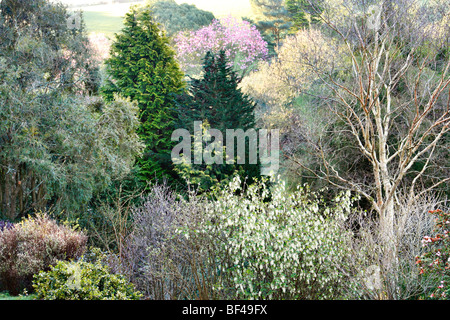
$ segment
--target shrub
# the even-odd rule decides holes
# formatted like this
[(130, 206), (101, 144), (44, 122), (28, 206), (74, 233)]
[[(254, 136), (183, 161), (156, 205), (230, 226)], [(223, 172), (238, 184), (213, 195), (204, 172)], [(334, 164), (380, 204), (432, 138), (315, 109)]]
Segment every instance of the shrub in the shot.
[(123, 272), (127, 274), (131, 280), (148, 298), (157, 300), (212, 299), (218, 298), (212, 291), (217, 275), (211, 240), (199, 232), (204, 219), (204, 203), (196, 196), (191, 195), (187, 201), (179, 197), (166, 186), (160, 186), (156, 185), (151, 188), (150, 192), (143, 205), (133, 211), (132, 217), (134, 228), (125, 248), (121, 263)]
[(425, 236), (422, 241), (423, 246), (426, 248), (426, 252), (421, 256), (416, 258), (416, 262), (420, 269), (420, 275), (425, 278), (431, 278), (434, 284), (424, 298), (436, 300), (447, 300), (450, 296), (450, 239), (449, 235), (450, 223), (450, 213), (446, 213), (440, 210), (429, 211), (436, 217), (436, 223), (433, 236)]
[(242, 192), (240, 178), (236, 177), (227, 188), (217, 195), (218, 201), (209, 203), (206, 209), (210, 223), (205, 226), (203, 232), (213, 238), (216, 243), (216, 259), (220, 261), (221, 281), (214, 289), (228, 291), (240, 299), (325, 299), (340, 298), (345, 277), (340, 268), (348, 250), (349, 233), (341, 231), (340, 225), (351, 210), (351, 201), (349, 192), (335, 199), (335, 206), (322, 209), (324, 204), (317, 196), (302, 187), (292, 194), (288, 193), (284, 183), (279, 183), (270, 191), (263, 182), (252, 185)]
[(127, 281), (125, 277), (121, 275), (111, 274), (107, 266), (103, 265), (99, 259), (94, 263), (83, 261), (74, 262), (60, 261), (47, 272), (41, 272), (34, 276), (33, 286), (36, 292), (38, 299), (51, 300), (138, 300), (141, 296), (140, 292), (135, 291), (134, 286)]
[(40, 214), (35, 218), (29, 218), (17, 224), (12, 228), (6, 228), (0, 231), (0, 281), (10, 293), (16, 295), (24, 288), (31, 289), (31, 282), (33, 275), (37, 273), (41, 270), (48, 270), (49, 266), (56, 264), (58, 260), (62, 260), (77, 259), (84, 253), (87, 237), (82, 233), (66, 226), (61, 226), (44, 214)]
[(328, 299), (343, 297), (348, 277), (342, 270), (348, 260), (350, 233), (344, 230), (342, 224), (351, 209), (351, 201), (349, 193), (335, 199), (335, 205), (326, 209), (324, 202), (305, 188), (300, 188), (292, 194), (288, 193), (284, 184), (278, 184), (271, 191), (263, 181), (243, 188), (241, 179), (237, 176), (230, 185), (215, 195), (216, 200), (203, 200), (197, 196), (190, 196), (187, 200), (178, 197), (166, 187), (155, 186), (144, 205), (133, 212), (134, 229), (122, 259), (122, 266), (131, 279), (148, 298), (155, 299)]

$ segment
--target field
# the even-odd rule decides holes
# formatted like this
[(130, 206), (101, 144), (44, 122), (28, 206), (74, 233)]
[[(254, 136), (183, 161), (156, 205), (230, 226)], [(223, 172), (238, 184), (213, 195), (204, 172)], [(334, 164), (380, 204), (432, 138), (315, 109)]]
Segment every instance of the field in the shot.
[[(86, 24), (89, 33), (103, 33), (109, 37), (112, 37), (114, 33), (119, 32), (123, 26), (123, 18), (129, 10), (131, 5), (141, 4), (143, 1), (128, 3), (117, 3), (106, 5), (85, 6), (77, 9), (83, 10)], [(248, 0), (229, 0), (225, 1), (219, 0), (177, 0), (177, 3), (187, 3), (196, 5), (198, 8), (213, 12), (216, 17), (220, 18), (232, 14), (230, 15), (241, 17), (252, 15), (250, 4)]]

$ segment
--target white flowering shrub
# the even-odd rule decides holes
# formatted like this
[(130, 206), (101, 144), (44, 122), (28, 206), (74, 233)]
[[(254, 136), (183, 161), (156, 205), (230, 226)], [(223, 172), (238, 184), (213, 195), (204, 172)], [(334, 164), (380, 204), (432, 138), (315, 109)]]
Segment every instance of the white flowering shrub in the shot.
[(264, 182), (247, 187), (245, 191), (241, 190), (242, 182), (236, 177), (231, 184), (217, 195), (217, 201), (210, 202), (206, 209), (210, 223), (202, 230), (217, 242), (216, 255), (222, 275), (221, 282), (215, 290), (229, 291), (230, 287), (236, 299), (327, 299), (340, 298), (342, 285), (345, 278), (341, 270), (343, 262), (350, 249), (348, 242), (350, 235), (340, 227), (350, 212), (352, 207), (350, 193), (346, 193), (335, 199), (335, 204), (331, 207), (325, 207), (323, 202), (307, 189), (300, 188), (295, 192), (288, 193), (284, 183), (277, 184), (271, 191)]

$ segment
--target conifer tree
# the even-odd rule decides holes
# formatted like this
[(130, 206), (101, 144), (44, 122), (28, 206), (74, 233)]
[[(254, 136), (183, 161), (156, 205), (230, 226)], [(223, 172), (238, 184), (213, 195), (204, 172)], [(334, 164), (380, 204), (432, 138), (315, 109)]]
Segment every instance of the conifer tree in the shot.
[[(225, 145), (226, 137), (226, 130), (231, 129), (235, 130), (240, 129), (246, 131), (255, 127), (255, 119), (254, 112), (256, 104), (246, 95), (239, 88), (240, 79), (230, 65), (224, 51), (217, 54), (208, 52), (204, 60), (203, 75), (202, 79), (193, 79), (190, 88), (183, 94), (178, 96), (177, 102), (178, 108), (178, 127), (194, 132), (194, 121), (201, 121), (211, 128), (220, 130), (223, 135)], [(226, 164), (226, 158), (223, 164), (205, 165), (190, 165), (182, 167), (182, 176), (187, 177), (190, 181), (199, 186), (200, 190), (206, 190), (222, 182), (227, 182), (233, 175), (237, 173), (245, 178), (259, 177), (259, 166), (249, 164), (247, 160), (246, 165)]]
[(312, 2), (311, 0), (286, 0), (286, 7), (289, 14), (292, 24), (292, 30), (297, 31), (301, 29), (308, 28), (312, 25), (317, 24), (320, 20), (320, 15), (322, 11), (322, 7), (323, 1), (321, 0)]
[(272, 47), (279, 46), (282, 40), (288, 33), (292, 25), (289, 12), (285, 5), (285, 0), (250, 0), (253, 10), (258, 17), (255, 24), (258, 30), (263, 34), (264, 38)]
[(138, 132), (146, 147), (144, 155), (138, 162), (140, 175), (143, 180), (164, 179), (172, 180), (176, 177), (170, 156), (172, 147), (171, 134), (174, 128), (174, 94), (179, 93), (183, 86), (183, 75), (174, 57), (175, 53), (169, 46), (168, 39), (152, 19), (149, 7), (139, 10), (134, 8), (126, 16), (122, 32), (116, 36), (116, 40), (111, 49), (111, 58), (106, 61), (108, 73), (111, 78), (103, 89), (104, 96), (109, 99), (114, 93), (118, 93), (137, 102), (139, 107), (141, 124)]

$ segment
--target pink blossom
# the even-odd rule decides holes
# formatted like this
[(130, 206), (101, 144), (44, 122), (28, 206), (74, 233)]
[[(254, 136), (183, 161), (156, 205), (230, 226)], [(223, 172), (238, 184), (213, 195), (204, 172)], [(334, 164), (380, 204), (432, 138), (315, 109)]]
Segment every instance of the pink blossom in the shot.
[(200, 69), (203, 61), (202, 60), (208, 51), (216, 53), (223, 50), (230, 62), (230, 66), (237, 70), (244, 70), (250, 67), (259, 60), (266, 59), (268, 55), (268, 46), (257, 29), (248, 22), (230, 16), (221, 20), (214, 20), (211, 25), (204, 27), (199, 30), (191, 32), (181, 32), (174, 38), (177, 57), (183, 70), (187, 72), (189, 68), (195, 68)]

